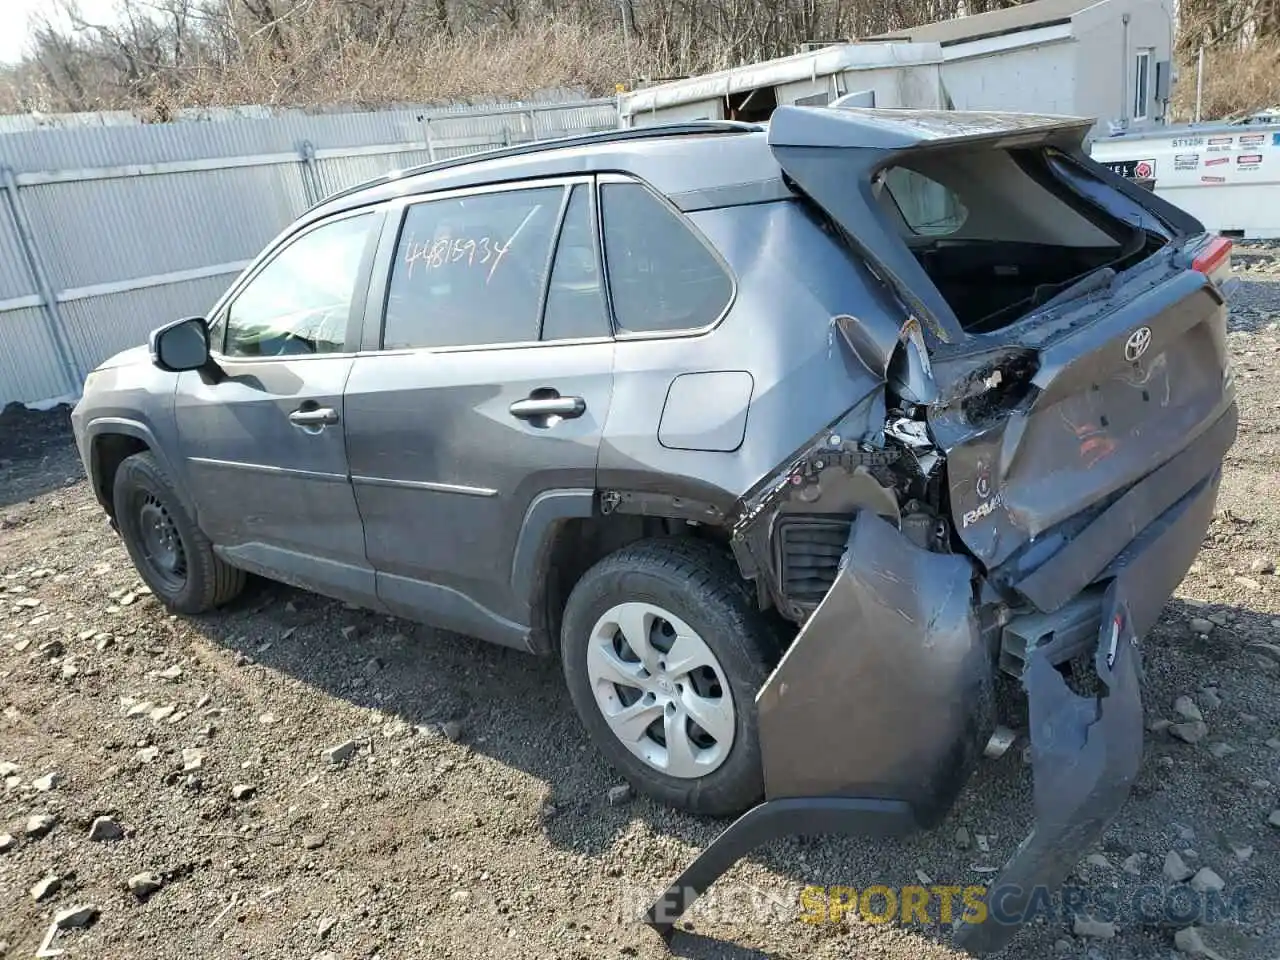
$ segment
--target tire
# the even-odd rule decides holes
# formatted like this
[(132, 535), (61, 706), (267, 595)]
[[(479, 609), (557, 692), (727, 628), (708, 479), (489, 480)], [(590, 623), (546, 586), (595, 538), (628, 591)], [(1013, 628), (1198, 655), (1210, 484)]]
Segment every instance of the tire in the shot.
[(136, 568), (155, 596), (168, 608), (184, 614), (200, 614), (235, 599), (244, 587), (246, 574), (222, 561), (213, 552), (211, 542), (196, 525), (161, 465), (150, 452), (142, 452), (126, 458), (117, 469), (113, 493), (114, 512), (121, 536)]
[[(774, 628), (757, 608), (731, 557), (710, 543), (680, 538), (639, 541), (606, 557), (589, 569), (574, 587), (564, 611), (561, 654), (567, 686), (576, 709), (592, 740), (615, 768), (639, 792), (672, 807), (705, 816), (722, 817), (739, 814), (763, 799), (763, 781), (755, 697), (778, 659), (780, 643)], [(705, 658), (681, 655), (697, 648), (681, 630), (688, 627), (714, 658), (715, 665), (681, 675), (679, 666), (657, 659), (658, 671), (640, 670), (645, 661), (626, 640), (628, 632), (650, 638), (651, 654), (675, 656), (690, 664)], [(610, 680), (619, 664), (643, 686), (631, 687)], [(695, 711), (700, 718), (716, 719), (714, 736), (692, 722)], [(670, 737), (694, 745), (692, 765), (689, 750), (667, 750)], [(724, 694), (731, 698), (732, 722), (726, 722)], [(651, 716), (655, 718), (638, 739), (632, 736)], [(664, 612), (681, 624), (678, 630), (661, 616)], [(640, 711), (624, 726), (624, 711)], [(615, 725), (629, 732), (625, 742)]]

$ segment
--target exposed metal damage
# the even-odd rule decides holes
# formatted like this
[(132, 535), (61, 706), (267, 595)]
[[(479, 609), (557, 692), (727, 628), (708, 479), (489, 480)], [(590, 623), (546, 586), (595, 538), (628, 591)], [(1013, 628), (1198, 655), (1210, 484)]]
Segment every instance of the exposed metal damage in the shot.
[[(900, 243), (882, 216), (875, 178), (921, 142), (869, 119), (780, 110), (770, 126), (770, 144), (794, 187), (824, 212), (907, 318), (897, 329), (836, 315), (829, 339), (864, 378), (849, 410), (744, 497), (727, 524), (739, 566), (761, 599), (800, 626), (797, 636), (757, 696), (766, 799), (710, 845), (652, 907), (644, 920), (665, 936), (698, 894), (758, 845), (791, 833), (895, 834), (939, 824), (977, 765), (998, 723), (995, 690), (1003, 675), (1018, 681), (1027, 700), (1036, 823), (988, 890), (985, 921), (956, 929), (956, 945), (978, 955), (999, 950), (1013, 939), (1033, 904), (1055, 890), (1124, 804), (1142, 761), (1141, 641), (1193, 561), (1211, 517), (1224, 456), (1236, 438), (1237, 410), (1225, 343), (1225, 272), (1230, 246), (1181, 213), (1099, 176), (1079, 149), (1079, 128), (1037, 134), (1043, 154), (1015, 156), (1013, 166), (1043, 185), (1084, 184), (1073, 210), (1114, 229), (1115, 246), (1094, 259), (1082, 255), (1078, 277), (1037, 274), (1037, 259), (981, 249), (983, 237), (967, 238), (976, 263), (1005, 265), (996, 278), (1029, 276), (1000, 303), (965, 302), (966, 288), (985, 285), (962, 258), (967, 241)], [(962, 150), (1005, 149), (1004, 132), (993, 128), (983, 145), (939, 120), (918, 160), (944, 180), (947, 166), (936, 152), (943, 140), (966, 141)], [(845, 167), (832, 166), (833, 147), (845, 147)], [(949, 274), (928, 271), (954, 253)], [(1053, 247), (1065, 256), (1084, 242)]]
[(1073, 692), (1055, 662), (1056, 651), (1051, 644), (1032, 652), (1022, 679), (1028, 700), (1036, 825), (987, 892), (987, 916), (983, 923), (959, 926), (955, 943), (972, 953), (985, 954), (1002, 948), (1014, 937), (1025, 918), (1033, 898), (1058, 889), (1083, 853), (1094, 845), (1127, 798), (1141, 762), (1143, 727), (1139, 686), (1140, 654), (1126, 608), (1116, 600), (1113, 586), (1108, 607), (1114, 613), (1100, 629), (1092, 663), (1104, 692), (1090, 698)]
[[(1038, 551), (1036, 540), (1000, 565), (986, 565), (957, 542), (961, 530), (1004, 508), (1002, 483), (1026, 435), (1025, 420), (1050, 381), (1033, 382), (1037, 366), (1015, 350), (993, 365), (969, 369), (963, 390), (915, 386), (935, 399), (929, 405), (907, 402), (887, 384), (862, 400), (744, 504), (731, 529), (743, 570), (755, 570), (764, 596), (803, 627), (757, 699), (767, 799), (704, 852), (652, 907), (645, 920), (667, 937), (683, 911), (739, 857), (780, 834), (815, 831), (886, 836), (937, 825), (954, 803), (997, 726), (994, 690), (1000, 672), (1018, 678), (1027, 697), (1036, 825), (989, 889), (986, 920), (956, 929), (956, 944), (976, 955), (1000, 950), (1016, 935), (1034, 899), (1054, 892), (1124, 804), (1142, 759), (1139, 641), (1193, 559), (1216, 496), (1217, 478), (1200, 479), (1235, 440), (1234, 405), (1179, 457), (1100, 509), (1084, 513)], [(957, 513), (948, 452), (936, 437), (963, 424), (968, 438), (993, 443), (1006, 457), (990, 457), (969, 474), (968, 487), (978, 506)], [(976, 427), (975, 403), (1003, 414)], [(1070, 585), (1058, 592), (1041, 585), (1059, 580)], [(1083, 545), (1076, 551), (1061, 549), (1072, 538)], [(787, 564), (806, 563), (802, 577)]]

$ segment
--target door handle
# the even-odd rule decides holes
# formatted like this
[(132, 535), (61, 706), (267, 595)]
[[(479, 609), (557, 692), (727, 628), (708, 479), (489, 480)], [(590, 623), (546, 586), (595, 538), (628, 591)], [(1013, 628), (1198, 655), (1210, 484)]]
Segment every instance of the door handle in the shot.
[(586, 403), (583, 398), (570, 396), (553, 396), (547, 397), (529, 398), (512, 403), (509, 409), (512, 416), (525, 420), (533, 420), (544, 417), (556, 416), (567, 419), (580, 417), (586, 412)]
[(289, 414), (289, 421), (295, 425), (306, 427), (318, 427), (335, 424), (339, 421), (338, 412), (331, 408), (298, 409)]

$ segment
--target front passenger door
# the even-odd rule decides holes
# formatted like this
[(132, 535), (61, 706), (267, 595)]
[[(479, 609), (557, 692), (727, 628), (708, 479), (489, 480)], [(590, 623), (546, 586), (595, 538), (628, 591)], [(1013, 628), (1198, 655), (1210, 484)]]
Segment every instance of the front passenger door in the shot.
[(343, 391), (351, 368), (382, 211), (365, 211), (320, 222), (290, 239), (232, 293), (226, 305), (217, 311), (210, 338), (221, 377), (190, 371), (180, 375), (174, 407), (184, 467), (201, 526), (221, 554), (234, 564), (318, 592), (376, 607), (375, 579), (364, 553), (363, 529), (349, 478), (343, 423)]

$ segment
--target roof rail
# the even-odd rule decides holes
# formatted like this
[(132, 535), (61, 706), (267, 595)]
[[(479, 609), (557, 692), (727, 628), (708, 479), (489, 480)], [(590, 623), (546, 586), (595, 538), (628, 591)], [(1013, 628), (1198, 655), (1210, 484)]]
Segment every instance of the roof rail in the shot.
[(739, 121), (705, 120), (706, 121), (676, 122), (643, 127), (609, 130), (549, 139), (483, 151), (411, 167), (357, 184), (327, 196), (307, 209), (306, 214), (331, 201), (352, 195), (361, 191), (408, 177), (454, 168), (482, 161), (513, 158), (563, 148), (673, 136), (686, 136), (713, 133), (738, 133), (761, 132), (766, 128), (758, 124)]

